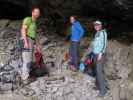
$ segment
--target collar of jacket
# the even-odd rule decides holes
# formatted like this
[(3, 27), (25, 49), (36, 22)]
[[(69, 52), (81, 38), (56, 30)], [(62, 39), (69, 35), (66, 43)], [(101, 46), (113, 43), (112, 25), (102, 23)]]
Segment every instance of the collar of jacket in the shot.
[(72, 25), (76, 24), (77, 23), (79, 22), (77, 21), (75, 21)]

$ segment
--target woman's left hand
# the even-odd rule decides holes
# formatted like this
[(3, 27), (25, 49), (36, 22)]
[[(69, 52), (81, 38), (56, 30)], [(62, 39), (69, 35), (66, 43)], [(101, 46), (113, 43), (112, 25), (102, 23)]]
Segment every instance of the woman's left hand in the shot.
[(97, 60), (99, 61), (102, 60), (102, 53), (98, 54)]

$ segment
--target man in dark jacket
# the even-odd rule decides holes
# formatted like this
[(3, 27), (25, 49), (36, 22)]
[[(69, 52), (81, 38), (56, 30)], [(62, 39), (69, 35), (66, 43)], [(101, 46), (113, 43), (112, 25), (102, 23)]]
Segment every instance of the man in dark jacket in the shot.
[(84, 30), (81, 25), (79, 21), (78, 22), (75, 16), (71, 16), (70, 19), (71, 25), (72, 23), (71, 30), (71, 34), (70, 41), (71, 39), (70, 53), (71, 60), (70, 64), (70, 68), (75, 71), (76, 70), (78, 69), (79, 61), (80, 58), (79, 53), (79, 47), (80, 41), (84, 34)]

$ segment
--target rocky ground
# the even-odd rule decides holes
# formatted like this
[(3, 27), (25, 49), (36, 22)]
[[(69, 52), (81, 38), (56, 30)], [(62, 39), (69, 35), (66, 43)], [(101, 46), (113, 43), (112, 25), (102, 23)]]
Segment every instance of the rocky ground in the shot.
[[(6, 23), (5, 26), (0, 28), (0, 83), (0, 100), (55, 100), (133, 100), (133, 44), (128, 44), (121, 43), (116, 40), (110, 40), (109, 39), (108, 44), (105, 67), (105, 73), (108, 86), (109, 90), (108, 89), (108, 94), (104, 97), (99, 97), (98, 95), (99, 91), (93, 90), (93, 88), (95, 85), (95, 78), (89, 76), (80, 72), (71, 72), (71, 71), (67, 69), (67, 61), (64, 61), (64, 55), (68, 50), (68, 48), (69, 44), (64, 44), (63, 38), (58, 35), (54, 33), (51, 33), (43, 35), (41, 33), (40, 39), (40, 43), (42, 46), (42, 50), (44, 61), (49, 69), (50, 73), (50, 76), (46, 81), (43, 76), (39, 78), (35, 81), (29, 84), (22, 87), (20, 84), (19, 69), (21, 67), (21, 63), (20, 56), (17, 56), (21, 53), (17, 51), (17, 40), (18, 42), (17, 33), (18, 33), (15, 28), (14, 25), (7, 21), (7, 25)], [(89, 42), (85, 40), (89, 39), (83, 39), (81, 45), (83, 47), (85, 47)]]

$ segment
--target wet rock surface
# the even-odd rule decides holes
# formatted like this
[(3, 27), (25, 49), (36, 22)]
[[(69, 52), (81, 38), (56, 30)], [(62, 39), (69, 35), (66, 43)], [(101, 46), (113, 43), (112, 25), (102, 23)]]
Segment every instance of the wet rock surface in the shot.
[[(40, 43), (42, 48), (43, 58), (45, 63), (49, 69), (50, 73), (50, 77), (47, 78), (43, 77), (38, 78), (37, 80), (29, 84), (22, 87), (20, 82), (20, 78), (19, 73), (22, 63), (19, 55), (21, 54), (16, 49), (18, 37), (17, 39), (17, 36), (19, 32), (15, 29), (13, 27), (10, 27), (6, 28), (0, 28), (0, 83), (0, 99), (3, 100), (19, 100), (33, 100), (132, 100), (133, 96), (133, 67), (132, 69), (133, 63), (133, 44), (128, 45), (124, 44), (121, 43), (116, 40), (110, 40), (108, 41), (108, 45), (105, 64), (105, 74), (109, 90), (106, 96), (102, 98), (98, 96), (99, 91), (93, 90), (93, 88), (95, 85), (95, 78), (89, 76), (80, 72), (72, 72), (66, 68), (68, 67), (67, 62), (68, 61), (64, 61), (64, 55), (67, 51), (68, 53), (69, 44), (64, 44), (64, 39), (58, 35), (54, 33), (50, 32), (46, 34), (47, 33), (40, 33), (39, 40)], [(89, 43), (88, 39), (83, 39), (81, 45), (85, 46)]]

